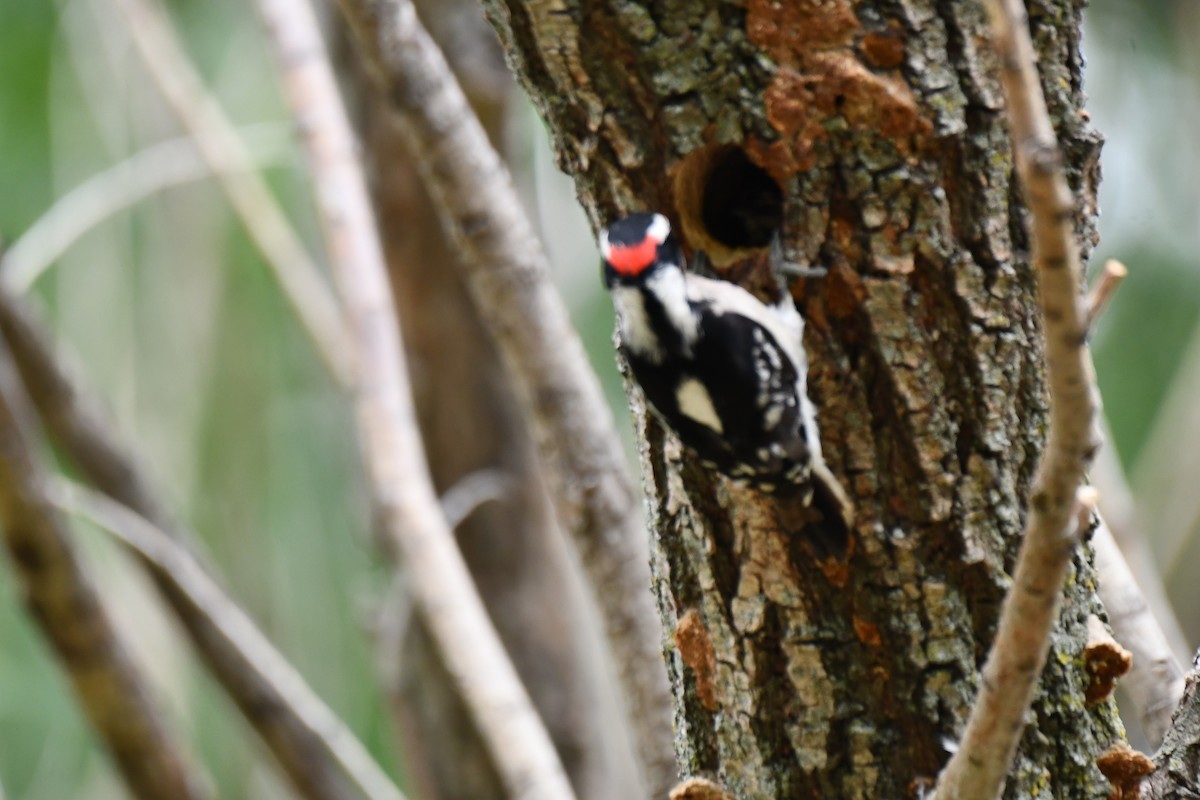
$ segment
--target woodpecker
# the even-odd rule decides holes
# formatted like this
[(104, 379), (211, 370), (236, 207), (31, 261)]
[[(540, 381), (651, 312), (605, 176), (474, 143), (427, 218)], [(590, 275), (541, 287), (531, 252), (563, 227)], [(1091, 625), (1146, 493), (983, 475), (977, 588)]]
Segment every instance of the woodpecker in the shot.
[(844, 542), (853, 511), (847, 496), (823, 460), (813, 404), (807, 394), (807, 358), (802, 344), (803, 320), (786, 288), (777, 306), (769, 306), (736, 284), (684, 272), (684, 258), (666, 217), (656, 213), (637, 213), (614, 222), (598, 235), (605, 283), (611, 294), (620, 336), (620, 349), (651, 410), (708, 466), (735, 480), (778, 495), (800, 495), (803, 502), (816, 508)]

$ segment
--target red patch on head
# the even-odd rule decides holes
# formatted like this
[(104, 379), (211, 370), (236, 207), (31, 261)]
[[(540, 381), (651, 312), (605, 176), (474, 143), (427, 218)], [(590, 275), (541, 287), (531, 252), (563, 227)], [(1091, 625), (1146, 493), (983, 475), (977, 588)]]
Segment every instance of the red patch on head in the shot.
[(624, 246), (611, 244), (608, 262), (616, 272), (628, 276), (634, 276), (639, 274), (653, 263), (656, 257), (658, 243), (651, 237), (647, 236), (639, 244)]

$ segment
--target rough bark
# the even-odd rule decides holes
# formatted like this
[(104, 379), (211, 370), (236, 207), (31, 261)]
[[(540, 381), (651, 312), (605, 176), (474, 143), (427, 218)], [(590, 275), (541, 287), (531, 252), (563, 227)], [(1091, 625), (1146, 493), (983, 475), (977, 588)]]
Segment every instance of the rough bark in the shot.
[[(1156, 771), (1146, 779), (1141, 796), (1133, 790), (1127, 796), (1136, 798), (1140, 796), (1153, 800), (1172, 798), (1200, 798), (1200, 704), (1197, 693), (1197, 687), (1200, 682), (1200, 665), (1194, 664), (1193, 670), (1187, 675), (1184, 694), (1174, 714), (1162, 745), (1155, 755), (1153, 766)], [(1149, 770), (1144, 769), (1142, 775)]]
[[(481, 504), (457, 529), (457, 540), (507, 648), (548, 727), (575, 788), (583, 800), (612, 800), (632, 796), (634, 770), (627, 740), (622, 739), (619, 716), (611, 714), (613, 690), (598, 643), (600, 633), (585, 610), (587, 601), (555, 525), (529, 432), (524, 423), (511, 382), (465, 287), (456, 249), (448, 242), (393, 114), (359, 72), (363, 138), (376, 179), (374, 191), (393, 287), (411, 366), (418, 416), (436, 487), (444, 493), (466, 478), (486, 471), (503, 483), (498, 497)], [(405, 752), (422, 795), (443, 800), (499, 800), (507, 794), (422, 625), (412, 625), (403, 647), (402, 681), (390, 689), (404, 724)], [(453, 61), (452, 65), (494, 141), (499, 140), (512, 89), (493, 36), (469, 2), (417, 3), (422, 19)]]
[[(712, 772), (737, 798), (906, 797), (938, 773), (970, 709), (1025, 515), (1025, 492), (1042, 445), (1046, 410), (1041, 337), (1020, 190), (1012, 180), (1012, 154), (982, 4), (893, 0), (774, 3), (659, 3), (491, 0), (485, 4), (513, 65), (552, 130), (561, 166), (575, 177), (581, 200), (595, 225), (639, 207), (668, 212), (688, 249), (704, 249), (725, 277), (761, 290), (766, 282), (759, 256), (778, 227), (795, 261), (829, 267), (828, 277), (795, 285), (792, 292), (809, 322), (805, 341), (826, 456), (857, 504), (856, 533), (847, 560), (819, 562), (789, 527), (787, 509), (707, 474), (641, 412), (645, 488), (653, 499), (654, 567), (663, 623), (677, 632), (669, 663), (676, 694), (677, 746), (685, 774)], [(1109, 787), (1093, 761), (1121, 736), (1111, 703), (1087, 707), (1082, 659), (1089, 613), (1101, 614), (1086, 547), (1075, 557), (1046, 671), (1005, 797), (1103, 798)], [(1099, 141), (1082, 112), (1079, 4), (1049, 1), (1029, 5), (1043, 85), (1079, 203), (1077, 226), (1085, 252), (1093, 242)]]

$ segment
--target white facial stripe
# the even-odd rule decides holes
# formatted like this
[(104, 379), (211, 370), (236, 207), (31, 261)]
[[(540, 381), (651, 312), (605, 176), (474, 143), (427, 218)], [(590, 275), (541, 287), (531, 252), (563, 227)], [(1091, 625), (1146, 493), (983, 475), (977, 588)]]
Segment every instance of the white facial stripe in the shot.
[(697, 379), (689, 378), (680, 384), (676, 393), (676, 400), (682, 414), (718, 433), (723, 433), (723, 427), (714, 407), (709, 393)]
[(611, 254), (611, 248), (609, 241), (607, 230), (601, 230), (598, 241), (600, 251), (602, 256), (605, 261), (609, 261)]
[(699, 336), (698, 328), (699, 320), (688, 301), (686, 278), (681, 270), (674, 266), (664, 266), (651, 275), (646, 281), (646, 289), (657, 298), (670, 320), (673, 327), (682, 334), (684, 347), (689, 350)]
[(665, 216), (656, 213), (653, 217), (653, 221), (647, 230), (647, 234), (654, 239), (659, 244), (664, 243), (667, 239), (671, 232), (671, 227), (669, 222)]
[(638, 288), (617, 285), (612, 288), (613, 302), (623, 345), (640, 356), (657, 363), (662, 361), (662, 347), (650, 324), (641, 292)]

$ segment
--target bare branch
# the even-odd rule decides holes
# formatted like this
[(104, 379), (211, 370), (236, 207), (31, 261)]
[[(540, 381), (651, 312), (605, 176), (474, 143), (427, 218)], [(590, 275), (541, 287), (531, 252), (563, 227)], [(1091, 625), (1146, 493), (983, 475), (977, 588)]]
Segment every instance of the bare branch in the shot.
[(1166, 634), (1148, 605), (1137, 582), (1103, 519), (1092, 537), (1096, 567), (1099, 577), (1098, 592), (1106, 610), (1116, 639), (1133, 653), (1133, 667), (1122, 683), (1136, 707), (1140, 723), (1150, 741), (1156, 745), (1161, 742), (1183, 690), (1183, 668), (1174, 656)]
[(168, 531), (174, 528), (163, 524), (167, 514), (159, 507), (149, 483), (128, 449), (111, 432), (115, 427), (107, 421), (98, 401), (86, 392), (74, 369), (65, 358), (57, 358), (48, 331), (32, 310), (6, 289), (0, 289), (0, 330), (38, 413), (51, 438), (94, 484), (107, 494)]
[[(152, 145), (89, 178), (61, 196), (0, 258), (0, 277), (11, 290), (24, 292), (83, 235), (110, 217), (167, 188), (213, 176), (213, 169), (202, 157), (192, 137), (181, 137)], [(284, 127), (274, 123), (243, 127), (238, 134), (244, 139), (253, 169), (285, 162), (289, 153)]]
[(1089, 332), (1093, 329), (1096, 321), (1103, 312), (1115, 291), (1128, 274), (1128, 270), (1123, 263), (1111, 258), (1106, 263), (1102, 272), (1095, 285), (1085, 301), (1086, 315), (1085, 324)]
[[(86, 393), (64, 364), (55, 358), (47, 336), (30, 311), (6, 291), (0, 288), (0, 329), (40, 415), (55, 443), (100, 490), (181, 543), (192, 538), (174, 526), (158, 500), (147, 477), (125, 446), (110, 433), (114, 427), (105, 421), (94, 398)], [(207, 615), (198, 612), (192, 599), (175, 588), (175, 578), (162, 572), (152, 560), (144, 562), (211, 670), (266, 743), (301, 795), (316, 800), (338, 800), (350, 796), (340, 770), (326, 754), (326, 743), (315, 732), (303, 708), (296, 709), (258, 669), (255, 659), (237, 647)]]
[(354, 367), (348, 332), (331, 291), (261, 176), (256, 173), (248, 151), (214, 97), (208, 92), (195, 68), (187, 56), (162, 11), (152, 0), (119, 0), (116, 4), (124, 16), (135, 44), (153, 78), (182, 125), (190, 132), (253, 240), (262, 253), (332, 374), (346, 386), (352, 381)]
[(199, 799), (209, 796), (208, 783), (165, 726), (149, 695), (147, 680), (135, 666), (104, 611), (93, 580), (77, 553), (64, 519), (45, 496), (46, 471), (33, 452), (32, 434), (36, 427), (28, 401), (7, 349), (0, 345), (0, 524), (31, 617), (52, 645), (71, 680), (88, 719), (112, 755), (132, 794), (145, 800)]
[(565, 800), (574, 796), (557, 753), (492, 624), (435, 495), (415, 419), (399, 327), (389, 291), (382, 249), (351, 131), (312, 8), (305, 0), (260, 0), (282, 69), (286, 94), (301, 125), (334, 274), (350, 319), (361, 366), (355, 394), (361, 443), (366, 458), (372, 493), (387, 540), (407, 569), (418, 605), (514, 799)]
[[(101, 494), (61, 480), (51, 491), (53, 502), (70, 513), (82, 516), (117, 537), (149, 566), (155, 578), (170, 591), (171, 596), (188, 605), (189, 618), (202, 621), (210, 639), (220, 637), (229, 651), (239, 654), (246, 671), (252, 673), (261, 690), (255, 707), (247, 710), (259, 731), (281, 724), (279, 717), (287, 717), (285, 724), (301, 724), (321, 747), (321, 755), (339, 767), (364, 796), (373, 800), (405, 800), (404, 796), (350, 731), (258, 629), (255, 624), (181, 544), (138, 514)], [(342, 796), (335, 793), (298, 786), (307, 797)]]
[(991, 800), (1002, 795), (1006, 775), (1024, 729), (1024, 720), (1048, 651), (1050, 633), (1058, 615), (1062, 586), (1076, 540), (1077, 493), (1096, 447), (1094, 425), (1095, 411), (1089, 359), (1085, 345), (1087, 327), (1079, 295), (1080, 275), (1079, 254), (1074, 229), (1075, 202), (1062, 170), (1062, 158), (1041, 90), (1022, 0), (991, 0), (994, 45), (1000, 57), (1016, 164), (1032, 217), (1033, 260), (1038, 272), (1050, 398), (1049, 438), (1031, 489), (1028, 517), (1011, 590), (1004, 601), (995, 641), (980, 676), (979, 694), (958, 748), (941, 774), (936, 793), (941, 800)]
[(489, 328), (522, 395), (562, 527), (571, 533), (601, 610), (651, 794), (665, 796), (675, 779), (670, 697), (662, 656), (662, 631), (650, 596), (644, 526), (609, 410), (562, 302), (550, 283), (548, 262), (516, 195), (510, 177), (471, 110), (439, 50), (422, 27), (410, 2), (403, 0), (340, 0), (368, 68), (405, 122), (411, 145), (444, 221), (463, 247), (466, 277), (485, 324)]

